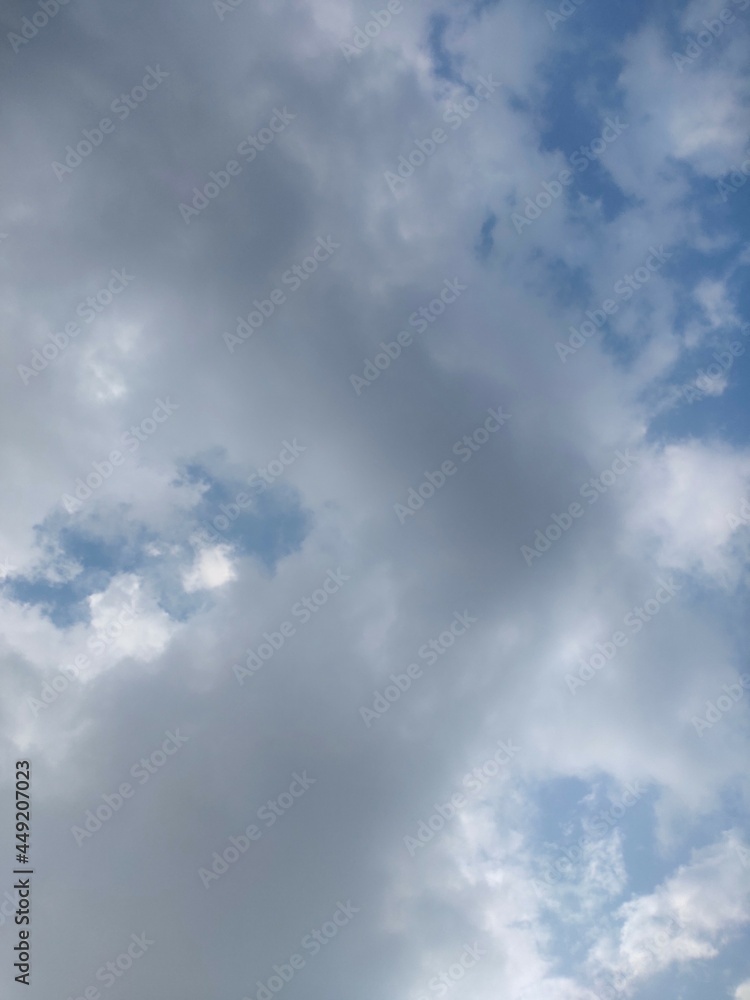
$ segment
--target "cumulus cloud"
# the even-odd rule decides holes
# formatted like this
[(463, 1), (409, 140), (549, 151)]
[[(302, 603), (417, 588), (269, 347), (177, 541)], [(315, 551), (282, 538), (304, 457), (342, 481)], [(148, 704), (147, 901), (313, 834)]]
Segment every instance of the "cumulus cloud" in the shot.
[[(747, 695), (699, 738), (691, 721), (744, 671), (749, 462), (743, 356), (691, 406), (663, 403), (670, 386), (690, 384), (744, 329), (743, 193), (723, 202), (717, 188), (747, 157), (748, 91), (742, 20), (680, 73), (671, 55), (715, 8), (696, 1), (669, 18), (639, 2), (626, 9), (583, 4), (553, 28), (543, 9), (523, 2), (408, 5), (380, 17), (351, 1), (218, 4), (161, 0), (152, 17), (78, 0), (41, 24), (17, 1), (3, 9), (5, 130), (0, 217), (2, 440), (6, 490), (0, 522), (1, 705), (4, 791), (10, 797), (15, 759), (34, 760), (33, 996), (81, 996), (137, 933), (155, 941), (117, 984), (128, 995), (263, 997), (279, 966), (292, 969), (283, 997), (437, 997), (442, 975), (475, 998), (592, 1000), (614, 981), (631, 991), (688, 986), (699, 960), (714, 992), (747, 976), (731, 947), (747, 924), (746, 842), (734, 830), (747, 820)], [(502, 739), (521, 748), (501, 773), (474, 780)], [(403, 841), (432, 819), (433, 838), (411, 854)], [(465, 948), (478, 946), (482, 959), (452, 975)], [(109, 292), (113, 270), (134, 275), (120, 293)], [(188, 739), (173, 756), (160, 748), (177, 730)], [(92, 835), (79, 843), (71, 832), (91, 812)], [(135, 787), (116, 810), (106, 804), (125, 782)], [(344, 927), (332, 915), (349, 903), (358, 911)], [(631, 809), (621, 805), (628, 787), (642, 788)], [(141, 85), (147, 72), (164, 76), (153, 91)], [(510, 415), (490, 432), (488, 412)]]
[(674, 964), (716, 957), (723, 944), (750, 920), (750, 870), (742, 864), (738, 848), (746, 849), (736, 833), (730, 833), (717, 843), (696, 852), (689, 863), (681, 867), (653, 893), (636, 898), (623, 905), (616, 916), (621, 922), (614, 939), (606, 937), (592, 949), (589, 959), (592, 964), (618, 978), (626, 987)]

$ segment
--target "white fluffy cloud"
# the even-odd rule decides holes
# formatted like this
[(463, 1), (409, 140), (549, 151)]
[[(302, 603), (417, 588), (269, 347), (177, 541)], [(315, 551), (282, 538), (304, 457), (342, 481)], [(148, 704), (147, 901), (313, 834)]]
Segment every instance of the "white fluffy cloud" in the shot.
[(750, 869), (742, 863), (740, 851), (747, 849), (735, 832), (719, 842), (696, 852), (690, 862), (680, 868), (651, 894), (635, 898), (622, 906), (616, 915), (620, 925), (612, 937), (606, 937), (591, 950), (590, 961), (596, 970), (601, 969), (616, 977), (627, 987), (673, 964), (716, 957), (721, 947), (750, 920)]

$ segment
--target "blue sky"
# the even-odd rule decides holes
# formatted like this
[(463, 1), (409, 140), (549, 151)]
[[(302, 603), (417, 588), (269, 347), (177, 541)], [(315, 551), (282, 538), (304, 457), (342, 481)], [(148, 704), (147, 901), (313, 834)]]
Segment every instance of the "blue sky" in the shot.
[[(33, 996), (79, 997), (137, 931), (157, 940), (120, 980), (122, 994), (269, 1000), (263, 988), (302, 951), (281, 998), (512, 1000), (750, 1000), (748, 557), (750, 553), (750, 1), (452, 0), (384, 6), (349, 0), (238, 2), (160, 0), (148, 17), (78, 0), (19, 36), (35, 9), (16, 0), (0, 15), (5, 103), (0, 212), (3, 341), (1, 446), (8, 484), (0, 523), (1, 733), (9, 758), (33, 759), (35, 895)], [(517, 747), (510, 761), (459, 805), (450, 805), (466, 774), (487, 765), (500, 739)], [(348, 900), (359, 912), (314, 955), (301, 942)], [(127, 781), (135, 794), (83, 838), (81, 825)], [(0, 905), (0, 937), (9, 959), (16, 930)], [(133, 275), (121, 293), (108, 290), (113, 268)], [(455, 962), (472, 943), (482, 955), (468, 970)], [(245, 339), (230, 351), (224, 335), (242, 321)], [(159, 749), (173, 731), (186, 736), (173, 755)], [(141, 789), (134, 771), (144, 759), (155, 763)], [(416, 829), (433, 832), (418, 849), (406, 849)]]

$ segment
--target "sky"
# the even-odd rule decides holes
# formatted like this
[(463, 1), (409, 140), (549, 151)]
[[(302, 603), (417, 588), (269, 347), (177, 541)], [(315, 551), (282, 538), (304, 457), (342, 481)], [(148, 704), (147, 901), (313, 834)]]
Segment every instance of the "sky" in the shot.
[[(2, 514), (0, 518), (0, 716), (2, 997), (197, 1000), (612, 1000), (750, 1000), (750, 846), (748, 600), (750, 540), (750, 0), (499, 0), (179, 0), (146, 5), (10, 0), (2, 9), (0, 200)], [(21, 761), (29, 761), (31, 897), (19, 895), (14, 791)], [(29, 977), (17, 966), (20, 940), (29, 953)]]

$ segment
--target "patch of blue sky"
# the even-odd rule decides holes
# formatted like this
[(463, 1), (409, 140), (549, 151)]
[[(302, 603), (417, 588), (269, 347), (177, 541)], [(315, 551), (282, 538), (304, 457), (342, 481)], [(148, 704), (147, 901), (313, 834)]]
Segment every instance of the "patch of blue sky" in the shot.
[[(132, 573), (142, 577), (160, 605), (173, 619), (187, 620), (205, 604), (206, 595), (185, 593), (180, 580), (196, 554), (188, 539), (199, 529), (226, 522), (226, 528), (217, 533), (239, 554), (255, 556), (270, 573), (280, 560), (300, 549), (311, 527), (311, 515), (301, 507), (298, 494), (292, 488), (279, 484), (267, 486), (248, 509), (240, 510), (235, 499), (243, 491), (251, 497), (254, 491), (245, 481), (218, 477), (198, 462), (185, 466), (184, 474), (186, 482), (200, 482), (207, 487), (198, 505), (177, 520), (167, 533), (158, 534), (132, 519), (126, 504), (115, 510), (101, 505), (89, 513), (86, 520), (70, 526), (54, 515), (36, 528), (36, 541), (40, 556), (38, 570), (28, 575), (10, 575), (2, 584), (4, 594), (13, 601), (36, 607), (60, 629), (91, 621), (87, 599), (93, 594), (104, 592), (116, 576)], [(222, 509), (238, 510), (234, 521), (222, 515)]]
[(112, 578), (119, 574), (138, 571), (143, 559), (143, 548), (149, 537), (144, 528), (131, 523), (127, 529), (121, 529), (115, 538), (97, 533), (95, 522), (89, 526), (60, 526), (58, 519), (54, 517), (36, 527), (37, 543), (42, 552), (41, 564), (36, 572), (28, 576), (18, 575), (9, 577), (4, 584), (4, 592), (11, 600), (36, 607), (58, 627), (63, 628), (90, 620), (87, 597), (106, 590)]
[(486, 261), (490, 256), (494, 247), (494, 233), (498, 219), (494, 212), (489, 212), (480, 229), (479, 237), (475, 246), (475, 251), (476, 255), (479, 260)]
[(462, 62), (461, 56), (450, 51), (446, 45), (445, 36), (451, 25), (451, 18), (443, 13), (431, 15), (428, 22), (428, 34), (427, 45), (433, 64), (433, 71), (436, 77), (454, 83), (464, 83), (460, 70)]
[[(253, 555), (272, 573), (280, 559), (300, 549), (312, 526), (311, 513), (302, 507), (297, 491), (282, 483), (268, 484), (258, 476), (245, 478), (218, 478), (204, 462), (194, 462), (185, 467), (184, 472), (187, 482), (201, 482), (206, 488), (198, 505), (191, 511), (194, 522), (190, 533), (200, 529), (212, 531), (242, 555)], [(248, 499), (243, 507), (236, 501), (243, 493)]]

